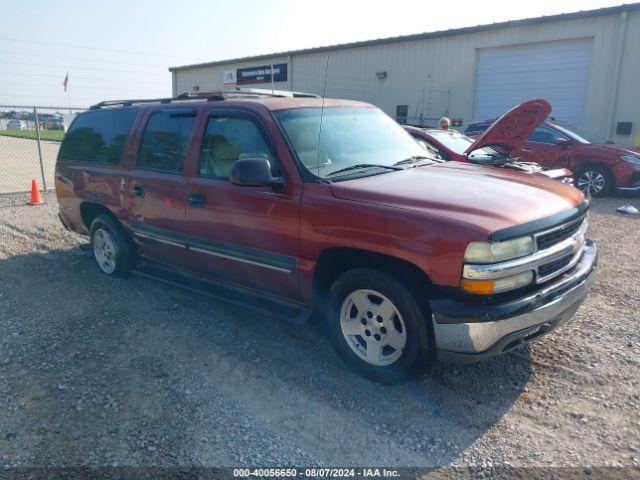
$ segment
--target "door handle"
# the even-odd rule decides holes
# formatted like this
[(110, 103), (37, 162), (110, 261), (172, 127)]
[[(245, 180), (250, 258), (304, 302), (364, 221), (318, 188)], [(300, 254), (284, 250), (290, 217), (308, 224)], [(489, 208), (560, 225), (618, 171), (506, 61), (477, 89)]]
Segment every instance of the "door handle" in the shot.
[(522, 152), (531, 153), (532, 151), (531, 149), (525, 148), (521, 148), (520, 151)]
[(145, 190), (143, 185), (134, 185), (132, 189), (135, 197), (142, 198), (145, 196)]
[(190, 206), (198, 208), (203, 208), (206, 204), (206, 197), (204, 194), (200, 193), (190, 193), (188, 197), (188, 202)]

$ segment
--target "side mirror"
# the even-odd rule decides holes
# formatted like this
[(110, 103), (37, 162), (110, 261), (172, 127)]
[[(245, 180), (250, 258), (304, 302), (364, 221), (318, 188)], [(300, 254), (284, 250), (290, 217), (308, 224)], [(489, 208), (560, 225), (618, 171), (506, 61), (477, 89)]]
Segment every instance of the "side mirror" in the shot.
[(555, 140), (555, 145), (562, 147), (567, 147), (569, 146), (571, 142), (568, 139), (564, 138), (558, 138), (556, 139)]
[(283, 177), (274, 177), (271, 172), (271, 166), (269, 160), (265, 158), (242, 158), (234, 161), (230, 174), (230, 182), (235, 185), (252, 187), (265, 186), (269, 186), (273, 187), (282, 186), (285, 184)]

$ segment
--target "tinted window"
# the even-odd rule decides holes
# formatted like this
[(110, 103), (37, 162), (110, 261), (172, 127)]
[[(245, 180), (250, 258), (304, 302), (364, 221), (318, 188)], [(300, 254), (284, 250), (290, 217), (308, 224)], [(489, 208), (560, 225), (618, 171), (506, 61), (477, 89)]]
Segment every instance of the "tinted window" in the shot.
[(87, 112), (81, 114), (74, 120), (61, 145), (59, 155), (59, 160), (81, 161), (114, 164), (119, 162), (129, 131), (137, 113), (135, 109), (108, 109)]
[(487, 124), (470, 124), (472, 125), (468, 125), (464, 133), (479, 132), (483, 131), (487, 129), (489, 125)]
[(528, 137), (528, 141), (533, 142), (549, 144), (555, 144), (555, 140), (559, 138), (565, 138), (564, 136), (553, 130), (546, 127), (541, 127), (536, 128), (532, 134)]
[(223, 179), (228, 179), (233, 163), (241, 157), (252, 158), (260, 157), (267, 158), (271, 163), (273, 171), (276, 167), (273, 157), (267, 144), (257, 125), (250, 119), (234, 117), (217, 117), (209, 119), (202, 145), (199, 168), (199, 176)]
[(139, 153), (138, 164), (139, 168), (163, 171), (181, 174), (183, 167), (189, 140), (195, 119), (195, 115), (187, 115), (165, 111), (154, 113), (150, 118), (145, 129), (142, 139)]

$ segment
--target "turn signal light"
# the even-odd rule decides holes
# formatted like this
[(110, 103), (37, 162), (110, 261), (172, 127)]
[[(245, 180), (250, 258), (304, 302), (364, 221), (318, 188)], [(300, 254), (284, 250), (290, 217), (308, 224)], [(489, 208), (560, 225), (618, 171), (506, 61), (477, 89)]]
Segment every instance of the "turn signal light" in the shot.
[(469, 293), (476, 294), (491, 294), (494, 290), (495, 282), (490, 280), (476, 280), (462, 279), (461, 284), (462, 289)]
[(494, 294), (516, 289), (533, 283), (534, 279), (534, 271), (528, 271), (511, 276), (499, 278), (492, 280), (480, 280), (462, 279), (460, 284), (462, 289), (469, 293), (476, 294)]

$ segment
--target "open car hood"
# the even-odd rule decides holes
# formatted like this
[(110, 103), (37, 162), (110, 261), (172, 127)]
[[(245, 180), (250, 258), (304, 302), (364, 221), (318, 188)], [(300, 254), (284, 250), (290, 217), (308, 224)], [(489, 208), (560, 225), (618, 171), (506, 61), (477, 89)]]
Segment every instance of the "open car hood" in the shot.
[(465, 154), (468, 155), (475, 150), (485, 147), (492, 147), (508, 155), (515, 149), (523, 145), (528, 137), (549, 115), (551, 111), (551, 106), (546, 100), (540, 99), (534, 99), (523, 103), (513, 108), (500, 117), (465, 150)]

